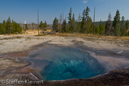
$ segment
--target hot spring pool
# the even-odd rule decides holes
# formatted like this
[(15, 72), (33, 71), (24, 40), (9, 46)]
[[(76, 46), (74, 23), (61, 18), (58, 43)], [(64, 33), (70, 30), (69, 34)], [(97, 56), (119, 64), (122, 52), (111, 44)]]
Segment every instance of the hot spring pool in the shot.
[(36, 68), (40, 68), (41, 69), (40, 74), (42, 75), (42, 79), (45, 80), (59, 80), (74, 79), (80, 79), (93, 77), (98, 75), (103, 74), (107, 72), (106, 70), (95, 58), (91, 57), (89, 53), (88, 52), (84, 52), (81, 50), (77, 48), (67, 47), (45, 47), (38, 50), (36, 50), (30, 53), (29, 58), (29, 60), (33, 62), (33, 66)]

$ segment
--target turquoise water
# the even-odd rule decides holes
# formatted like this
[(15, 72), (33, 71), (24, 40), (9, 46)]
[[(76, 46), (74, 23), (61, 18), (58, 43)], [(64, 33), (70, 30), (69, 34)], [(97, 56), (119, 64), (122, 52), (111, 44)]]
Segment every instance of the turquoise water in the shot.
[(98, 75), (106, 73), (106, 71), (105, 69), (97, 60), (90, 56), (90, 54), (85, 51), (86, 52), (84, 52), (77, 48), (63, 47), (45, 47), (47, 48), (43, 48), (36, 52), (30, 55), (31, 61), (33, 61), (35, 63), (35, 67), (39, 67), (43, 69), (40, 72), (42, 76), (43, 80), (60, 80), (73, 79), (80, 79), (93, 77)]

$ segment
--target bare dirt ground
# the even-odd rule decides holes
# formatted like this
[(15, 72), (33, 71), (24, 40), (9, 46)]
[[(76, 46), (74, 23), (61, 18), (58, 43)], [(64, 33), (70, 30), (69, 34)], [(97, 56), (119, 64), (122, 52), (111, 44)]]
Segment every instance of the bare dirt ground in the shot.
[(0, 36), (0, 54), (13, 52), (17, 52), (26, 50), (30, 48), (35, 45), (41, 44), (42, 43), (47, 42), (51, 44), (63, 45), (64, 46), (70, 46), (74, 44), (73, 41), (75, 40), (79, 42), (83, 42), (84, 45), (90, 47), (90, 48), (94, 48), (100, 50), (104, 49), (109, 50), (115, 50), (116, 52), (120, 50), (129, 50), (129, 40), (123, 39), (116, 39), (112, 38), (100, 37), (84, 36), (80, 36), (82, 37), (74, 35), (72, 36), (57, 36), (59, 35), (55, 36), (51, 35), (43, 36), (25, 35), (14, 35), (12, 36)]
[[(129, 49), (129, 39), (128, 37), (124, 38), (116, 37), (96, 36), (88, 35), (69, 34), (71, 35), (65, 34), (57, 34), (55, 35), (46, 35), (42, 36), (28, 35), (5, 35), (7, 36), (0, 35), (0, 52), (1, 56), (3, 53), (4, 55), (10, 53), (25, 51), (32, 48), (33, 46), (45, 43), (54, 44), (64, 46), (72, 46), (78, 44), (82, 45), (84, 47), (92, 48), (93, 52), (89, 51), (93, 57), (94, 57), (101, 63), (109, 70), (121, 67), (126, 68), (128, 68), (129, 66), (129, 53), (128, 55)], [(8, 74), (9, 75), (11, 74), (7, 72), (11, 71), (12, 73), (12, 70), (7, 70), (11, 67), (14, 69), (22, 67), (24, 67), (24, 70), (28, 69), (30, 67), (26, 68), (26, 66), (30, 63), (22, 62), (18, 62), (16, 57), (10, 58), (1, 58), (0, 61), (0, 71), (3, 71), (4, 70), (7, 75), (3, 77), (7, 78)], [(101, 52), (105, 51), (105, 50), (111, 53), (96, 54), (96, 52), (102, 51)], [(52, 86), (57, 86), (57, 83), (60, 84), (62, 83), (59, 82), (48, 85), (48, 86), (54, 85)], [(88, 86), (93, 86), (90, 81)], [(65, 82), (74, 84), (73, 83), (74, 80), (70, 81), (72, 82)], [(0, 80), (4, 78), (2, 77), (4, 76), (0, 77)], [(13, 70), (14, 74), (17, 71)], [(32, 75), (28, 73), (32, 78)], [(69, 84), (67, 84), (63, 86), (67, 86)], [(128, 74), (127, 71), (126, 69), (126, 73)], [(111, 85), (106, 85), (109, 86), (113, 86)], [(84, 82), (83, 80), (80, 82)], [(86, 85), (82, 85), (80, 86), (84, 86)], [(2, 74), (4, 73), (0, 72)], [(47, 82), (46, 82), (47, 84), (49, 83)], [(81, 81), (76, 81), (79, 82)], [(111, 78), (110, 76), (109, 78)], [(96, 83), (98, 83), (97, 81)], [(77, 84), (76, 86), (78, 86)], [(31, 69), (30, 70), (31, 72)]]

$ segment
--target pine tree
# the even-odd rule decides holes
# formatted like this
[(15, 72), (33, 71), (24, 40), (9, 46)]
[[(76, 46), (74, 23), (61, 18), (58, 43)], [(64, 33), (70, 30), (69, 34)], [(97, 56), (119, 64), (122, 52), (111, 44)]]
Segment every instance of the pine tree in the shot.
[(4, 29), (2, 24), (0, 24), (0, 34), (4, 34)]
[(43, 30), (46, 30), (47, 24), (46, 20), (44, 24), (43, 22)]
[(22, 29), (20, 25), (18, 23), (17, 26), (16, 32), (21, 33), (22, 33)]
[(87, 27), (86, 25), (87, 29), (86, 28), (87, 32), (88, 33), (89, 33), (91, 28), (92, 23), (92, 19), (88, 16), (87, 21)]
[(82, 18), (81, 27), (81, 31), (79, 32), (84, 33), (85, 31), (85, 23), (86, 25), (85, 21), (86, 17), (85, 19), (85, 9), (82, 14)]
[(116, 24), (115, 31), (114, 31), (117, 36), (120, 36), (121, 35), (120, 28), (120, 24), (118, 24), (120, 23)]
[(14, 29), (10, 32), (14, 34), (16, 31), (17, 25), (16, 27), (16, 23), (13, 19), (12, 22), (12, 27)]
[(72, 14), (72, 8), (70, 8), (69, 17), (68, 18), (69, 22), (68, 20), (69, 26), (69, 30), (67, 31), (72, 32), (73, 31), (72, 20), (73, 20), (72, 17), (73, 19)]
[(105, 24), (102, 24), (101, 19), (100, 22), (99, 27), (100, 31), (100, 33), (98, 34), (103, 35), (105, 34)]
[(79, 12), (78, 21), (79, 22), (81, 22), (81, 16)]
[(95, 23), (91, 23), (90, 28), (88, 33), (93, 34), (94, 24)]
[(16, 34), (21, 33), (22, 33), (22, 29), (21, 26), (14, 21), (12, 19), (12, 28), (11, 33), (15, 34), (18, 33)]
[(55, 16), (55, 18), (53, 22), (53, 26), (52, 26), (54, 31), (58, 32), (59, 31), (58, 26), (58, 20)]
[(41, 21), (39, 25), (40, 28), (43, 28), (44, 25), (42, 21)]
[(100, 21), (99, 25), (100, 31), (99, 35), (100, 34), (102, 34), (102, 27), (101, 29), (102, 25), (101, 20)]
[(62, 29), (63, 34), (65, 31), (66, 33), (66, 20), (63, 20)]
[(86, 17), (86, 21), (89, 15), (90, 10), (88, 6), (87, 5), (86, 11), (86, 15), (85, 13)]
[(121, 24), (121, 30), (120, 28), (121, 34), (121, 36), (125, 36), (126, 32), (125, 20), (123, 19), (125, 19), (123, 15), (122, 17)]
[(126, 35), (129, 36), (129, 23), (127, 19), (125, 26), (126, 28)]
[(109, 13), (108, 20), (106, 21), (105, 30), (105, 34), (108, 35), (113, 35), (113, 32), (111, 19), (111, 13)]
[(75, 32), (76, 30), (76, 24), (75, 19), (75, 15), (73, 14), (71, 22), (71, 26), (70, 29), (71, 27), (71, 32)]
[(7, 32), (7, 33), (11, 34), (12, 27), (11, 22), (10, 16), (7, 21), (7, 26), (6, 24)]
[(77, 27), (76, 31), (77, 33), (80, 32), (81, 28), (81, 16), (80, 13), (78, 19), (77, 23)]
[(126, 24), (126, 30), (129, 29), (129, 23), (127, 19)]
[(113, 24), (114, 30), (114, 35), (119, 36), (121, 35), (120, 28), (120, 14), (118, 9), (116, 12), (116, 14), (114, 18)]
[(6, 22), (7, 21), (3, 20), (3, 26), (4, 34), (6, 34), (7, 33)]
[(86, 16), (86, 25), (85, 29), (86, 27), (85, 33), (89, 32), (88, 31), (88, 21), (90, 9), (89, 9), (87, 5), (85, 16)]
[(68, 18), (69, 22), (68, 20), (69, 24), (71, 24), (72, 16), (72, 8), (70, 8), (69, 17)]
[(62, 14), (60, 14), (59, 25), (59, 31), (61, 31), (61, 27), (62, 21)]
[(46, 20), (44, 24), (45, 26), (46, 27), (47, 27), (47, 23)]
[(95, 34), (99, 34), (100, 33), (100, 29), (98, 25), (96, 23), (95, 28)]

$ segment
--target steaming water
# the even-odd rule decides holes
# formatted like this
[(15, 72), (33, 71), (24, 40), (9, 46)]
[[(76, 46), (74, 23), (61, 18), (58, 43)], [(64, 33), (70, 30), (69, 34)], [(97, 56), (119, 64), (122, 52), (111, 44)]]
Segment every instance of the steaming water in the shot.
[(47, 48), (42, 48), (38, 50), (34, 51), (31, 54), (30, 52), (29, 58), (33, 63), (33, 64), (36, 68), (40, 68), (41, 69), (40, 73), (42, 76), (43, 80), (59, 80), (74, 79), (72, 78), (79, 79), (88, 78), (96, 76), (102, 74), (103, 74), (107, 71), (105, 69), (97, 60), (90, 56), (90, 54), (86, 52), (84, 52), (77, 48), (63, 47), (45, 47)]

